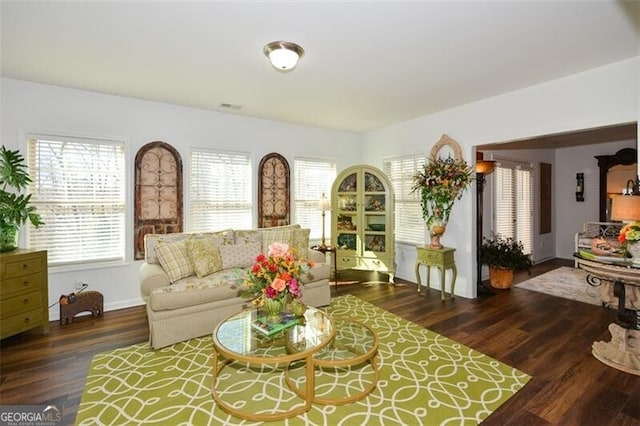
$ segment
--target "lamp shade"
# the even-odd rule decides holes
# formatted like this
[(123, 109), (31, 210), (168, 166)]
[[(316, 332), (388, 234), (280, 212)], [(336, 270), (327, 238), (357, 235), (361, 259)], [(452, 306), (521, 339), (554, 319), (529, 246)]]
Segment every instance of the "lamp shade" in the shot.
[(275, 68), (280, 71), (289, 71), (296, 67), (298, 61), (304, 54), (304, 49), (295, 43), (283, 41), (274, 41), (265, 45), (263, 51)]
[(484, 160), (480, 160), (476, 162), (476, 173), (481, 173), (488, 174), (492, 172), (494, 170), (495, 166), (495, 161)]
[(331, 209), (329, 200), (324, 193), (323, 193), (320, 200), (320, 207), (322, 211), (328, 211)]
[(612, 206), (611, 219), (618, 221), (631, 221), (640, 220), (640, 196), (635, 196), (633, 195), (629, 196), (617, 195), (612, 198)]

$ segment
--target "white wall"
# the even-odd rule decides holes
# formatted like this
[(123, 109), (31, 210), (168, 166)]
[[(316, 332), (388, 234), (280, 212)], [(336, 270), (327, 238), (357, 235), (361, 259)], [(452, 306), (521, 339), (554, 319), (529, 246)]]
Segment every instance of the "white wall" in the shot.
[[(582, 230), (584, 221), (599, 221), (599, 169), (595, 155), (613, 155), (619, 150), (625, 148), (636, 148), (636, 141), (632, 140), (585, 146), (557, 149), (555, 157), (556, 167), (554, 167), (554, 201), (557, 207), (555, 211), (554, 225), (556, 240), (556, 257), (570, 259), (575, 251), (574, 238), (576, 233)], [(576, 173), (584, 173), (585, 185), (584, 202), (576, 202), (575, 197)]]
[[(191, 145), (252, 152), (255, 165), (267, 153), (274, 151), (281, 153), (292, 163), (295, 156), (328, 157), (335, 159), (339, 171), (353, 164), (366, 163), (381, 168), (385, 157), (428, 152), (444, 132), (461, 144), (466, 160), (473, 158), (475, 145), (506, 141), (559, 132), (634, 121), (638, 120), (638, 57), (586, 72), (426, 116), (361, 135), (345, 132), (327, 130), (159, 103), (44, 85), (3, 78), (1, 82), (1, 143), (12, 149), (25, 149), (25, 142), (20, 136), (24, 131), (59, 132), (91, 136), (122, 137), (128, 141), (128, 158), (133, 159), (137, 150), (147, 142), (159, 140), (169, 143), (181, 152), (188, 177), (188, 150)], [(115, 309), (141, 303), (137, 281), (138, 262), (132, 261), (132, 232), (129, 228), (127, 246), (127, 264), (102, 269), (64, 270), (50, 269), (49, 303), (57, 301), (59, 295), (73, 291), (73, 283), (81, 279), (105, 295), (105, 309)], [(445, 245), (455, 247), (458, 270), (457, 295), (475, 297), (475, 185), (455, 206), (443, 240)], [(400, 245), (397, 249), (397, 276), (414, 281), (415, 248)], [(129, 194), (128, 219), (133, 217), (133, 194)], [(51, 319), (58, 319), (58, 308), (51, 309)], [(133, 164), (129, 161), (130, 189)]]
[[(445, 133), (462, 144), (464, 158), (473, 163), (475, 152), (472, 148), (477, 145), (521, 139), (542, 135), (634, 121), (638, 121), (638, 71), (639, 57), (596, 69), (422, 117), (365, 134), (365, 146), (364, 161), (381, 167), (382, 159), (386, 157), (429, 152), (432, 145)], [(456, 293), (466, 297), (474, 297), (476, 293), (475, 249), (475, 185), (454, 207), (450, 221), (443, 239), (444, 245), (457, 248), (456, 259), (458, 274)], [(415, 248), (398, 246), (397, 251), (397, 276), (414, 281), (412, 265), (415, 261)]]
[[(361, 135), (348, 132), (329, 130), (191, 108), (39, 84), (3, 78), (1, 82), (1, 136), (3, 145), (26, 152), (26, 143), (21, 135), (25, 132), (49, 132), (78, 135), (123, 138), (127, 141), (128, 179), (127, 261), (123, 264), (109, 267), (90, 267), (82, 269), (49, 268), (49, 305), (57, 301), (60, 295), (74, 291), (74, 281), (85, 281), (95, 290), (102, 292), (105, 298), (105, 310), (142, 304), (136, 276), (141, 262), (132, 261), (133, 175), (133, 160), (138, 149), (148, 142), (161, 140), (177, 148), (182, 157), (186, 193), (189, 163), (189, 148), (195, 146), (249, 152), (253, 155), (253, 164), (257, 165), (264, 155), (275, 151), (286, 157), (292, 167), (295, 156), (334, 159), (339, 170), (361, 161)], [(55, 305), (49, 314), (52, 320), (59, 319), (59, 308)], [(253, 181), (257, 186), (257, 176)]]

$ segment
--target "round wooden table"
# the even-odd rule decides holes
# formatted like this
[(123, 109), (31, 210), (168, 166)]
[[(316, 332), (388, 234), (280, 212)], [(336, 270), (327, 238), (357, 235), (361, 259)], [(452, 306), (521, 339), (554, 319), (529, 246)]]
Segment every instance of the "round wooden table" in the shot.
[(613, 340), (609, 342), (597, 341), (592, 345), (592, 353), (598, 360), (612, 367), (631, 374), (640, 375), (640, 268), (634, 266), (629, 262), (615, 262), (604, 260), (587, 259), (576, 254), (577, 266), (588, 272), (587, 281), (592, 285), (601, 285), (601, 298), (605, 307), (617, 307), (616, 321), (608, 326)]

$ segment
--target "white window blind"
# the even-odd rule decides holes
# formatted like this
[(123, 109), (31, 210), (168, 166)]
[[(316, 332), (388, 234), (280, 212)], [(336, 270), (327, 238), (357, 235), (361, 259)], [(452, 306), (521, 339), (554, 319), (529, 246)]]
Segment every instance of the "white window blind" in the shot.
[(532, 254), (533, 246), (532, 195), (532, 170), (529, 164), (504, 161), (499, 161), (493, 174), (494, 184), (494, 194), (493, 198), (494, 210), (494, 232), (506, 238), (513, 238), (523, 244), (524, 254)]
[(252, 210), (251, 159), (248, 153), (221, 152), (199, 149), (192, 149), (191, 153), (190, 174), (189, 209), (189, 232), (204, 232), (228, 229), (252, 229)]
[(46, 224), (37, 230), (32, 226), (28, 225), (27, 244), (28, 248), (48, 250), (48, 265), (62, 265), (66, 264), (125, 260), (125, 147), (122, 141), (87, 139), (42, 135), (28, 135), (28, 168), (32, 182), (29, 191), (33, 194), (31, 200)]
[[(294, 161), (294, 169), (295, 177), (294, 184), (293, 221), (305, 228), (310, 228), (310, 239), (320, 239), (322, 235), (322, 212), (320, 208), (320, 199), (323, 192), (330, 201), (331, 195), (331, 187), (336, 175), (336, 166), (334, 162), (321, 159), (296, 158)], [(330, 241), (330, 229), (331, 213), (327, 210), (325, 218), (325, 240)]]
[(395, 241), (412, 244), (424, 244), (426, 228), (425, 222), (422, 216), (422, 210), (420, 204), (420, 195), (419, 191), (411, 191), (414, 184), (413, 179), (415, 173), (423, 167), (425, 163), (425, 159), (424, 155), (417, 155), (413, 156), (393, 158), (384, 161), (383, 166), (383, 170), (390, 180), (395, 194)]

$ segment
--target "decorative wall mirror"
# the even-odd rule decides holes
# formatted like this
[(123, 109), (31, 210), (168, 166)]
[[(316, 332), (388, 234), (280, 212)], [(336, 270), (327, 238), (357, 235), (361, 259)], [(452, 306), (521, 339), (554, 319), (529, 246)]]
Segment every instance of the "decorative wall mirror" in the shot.
[(259, 165), (258, 174), (259, 178), (258, 199), (258, 227), (263, 228), (286, 225), (290, 225), (290, 171), (288, 162), (283, 156), (277, 153), (270, 153), (263, 157)]
[(444, 133), (439, 140), (435, 143), (430, 152), (430, 158), (436, 158), (440, 157), (443, 158), (447, 158), (451, 157), (457, 160), (463, 160), (462, 150), (459, 144), (454, 140)]
[(144, 236), (150, 233), (161, 234), (182, 232), (183, 224), (182, 169), (182, 159), (176, 149), (167, 143), (156, 141), (147, 144), (140, 148), (135, 159), (135, 170), (134, 253), (135, 260), (144, 259)]
[(636, 149), (630, 148), (625, 148), (620, 150), (613, 155), (608, 155), (594, 156), (597, 160), (600, 171), (599, 182), (599, 220), (602, 222), (610, 222), (611, 194), (621, 194), (618, 182), (624, 180), (626, 186), (626, 181), (631, 180), (635, 182), (637, 175), (637, 153)]

